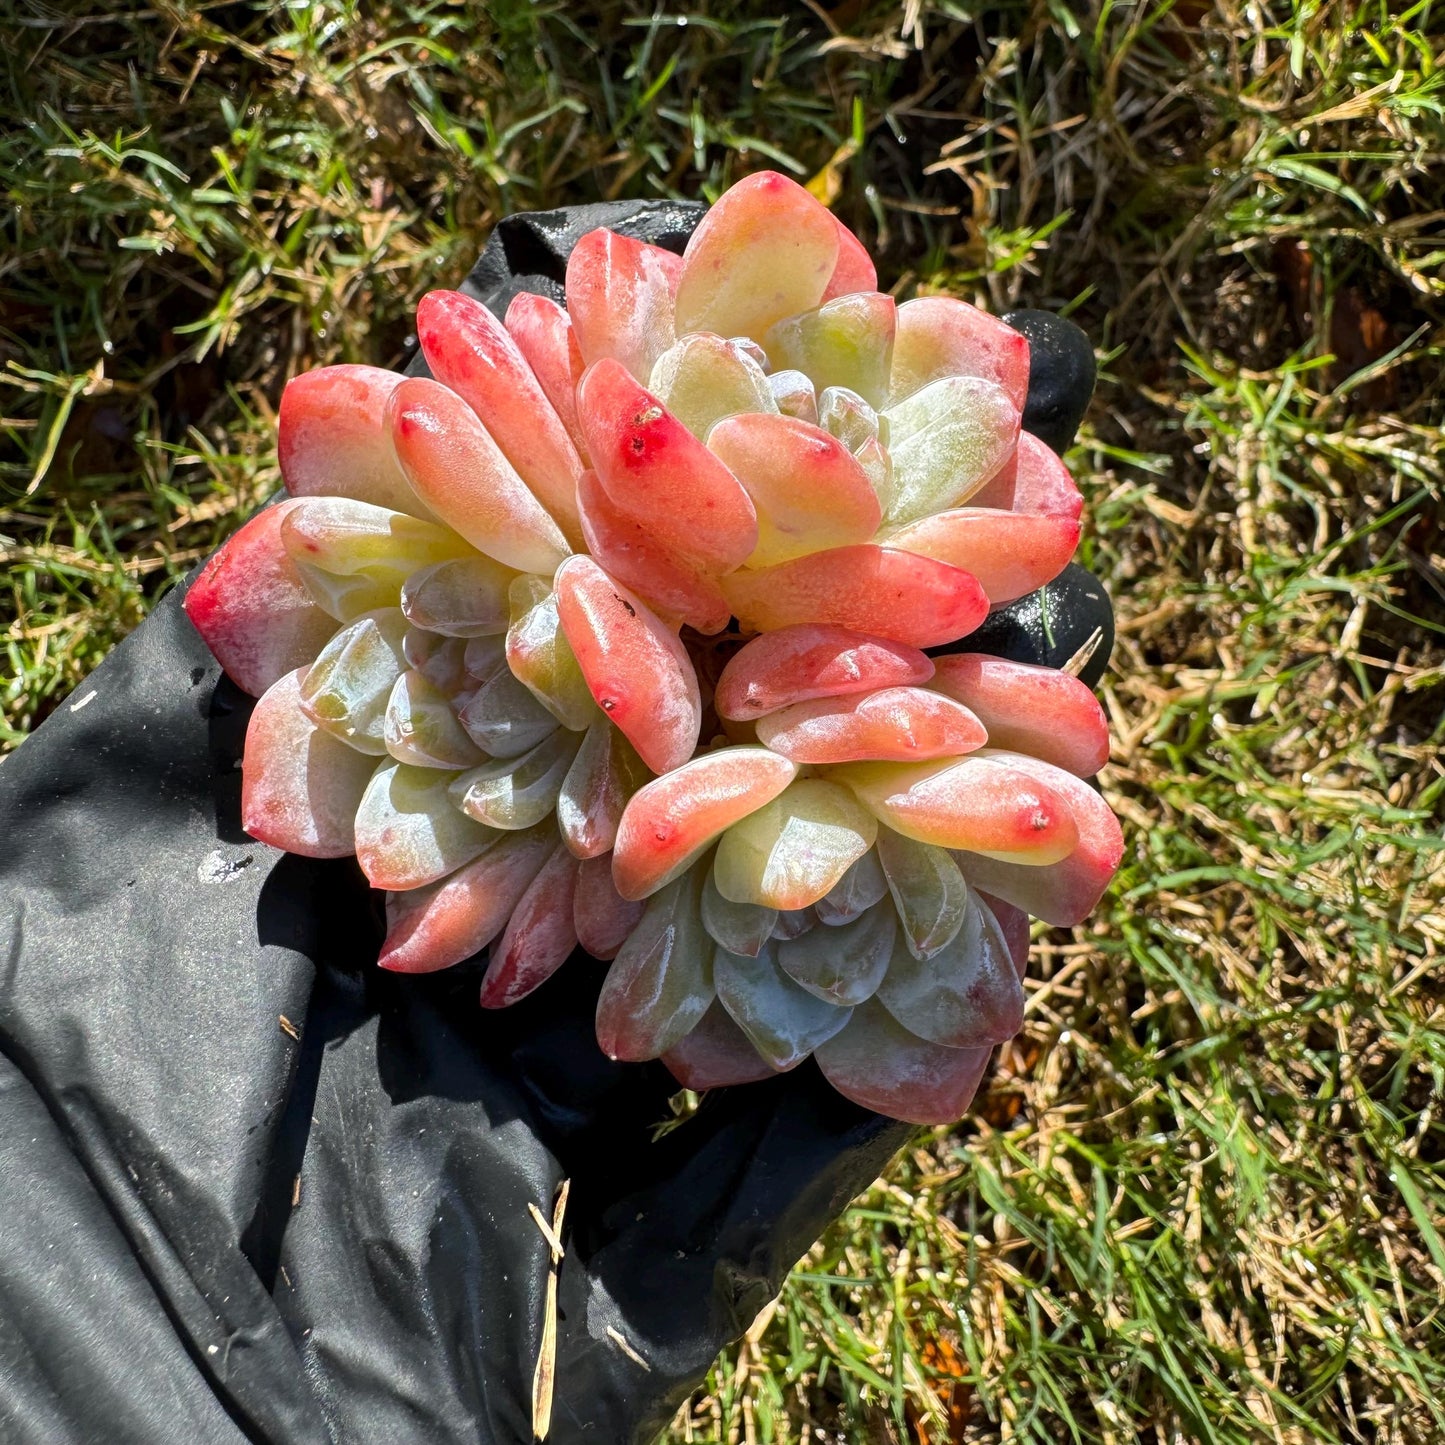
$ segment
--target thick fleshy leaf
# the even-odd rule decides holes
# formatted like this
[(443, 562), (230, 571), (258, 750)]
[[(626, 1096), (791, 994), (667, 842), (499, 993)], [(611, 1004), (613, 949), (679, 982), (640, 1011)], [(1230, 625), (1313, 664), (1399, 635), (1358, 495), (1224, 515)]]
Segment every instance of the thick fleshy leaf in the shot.
[(576, 659), (560, 627), (556, 595), (549, 580), (534, 576), (522, 576), (513, 581), (510, 591), (511, 623), (507, 635), (507, 662), (514, 675), (527, 686), (544, 706), (567, 728), (580, 733), (597, 720), (597, 709)]
[(1079, 521), (1063, 516), (1038, 516), (978, 507), (949, 510), (906, 525), (887, 534), (888, 544), (969, 571), (979, 580), (994, 607), (1036, 591), (1064, 571), (1077, 546), (1080, 530)]
[(880, 827), (875, 852), (880, 862), (902, 929), (902, 940), (916, 957), (927, 959), (951, 943), (963, 923), (970, 895), (958, 865), (947, 850), (912, 840), (886, 827)]
[(388, 705), (397, 681), (408, 670), (402, 644), (409, 625), (399, 609), (381, 609), (360, 618), (336, 632), (315, 660), (301, 686), (301, 705), (313, 722), (360, 751), (377, 756), (386, 754), (385, 722)]
[(701, 724), (701, 703), (696, 675), (682, 643), (637, 596), (615, 582), (589, 557), (573, 557), (557, 571), (555, 581), (561, 625), (595, 701), (610, 720), (624, 732), (652, 772), (663, 773), (682, 765), (696, 750)]
[(1108, 722), (1100, 703), (1085, 683), (1061, 670), (980, 654), (960, 653), (937, 659), (932, 687), (973, 710), (987, 730), (990, 746), (1037, 757), (1084, 778), (1093, 776), (1109, 759)]
[(714, 581), (697, 568), (684, 563), (640, 521), (615, 505), (593, 471), (586, 471), (578, 484), (578, 497), (582, 528), (589, 553), (611, 576), (646, 599), (662, 615), (688, 624), (708, 636), (724, 630), (731, 616), (730, 607)]
[(518, 571), (550, 574), (569, 552), (566, 537), (463, 398), (436, 381), (418, 377), (403, 382), (391, 395), (388, 411), (396, 453), (412, 485), (442, 519), (477, 550)]
[(846, 387), (830, 386), (818, 394), (818, 424), (841, 442), (851, 451), (857, 453), (871, 441), (887, 444), (886, 428), (875, 408), (857, 393)]
[(876, 532), (882, 512), (866, 472), (842, 444), (821, 428), (792, 417), (754, 412), (721, 420), (709, 434), (708, 445), (746, 490), (757, 512), (758, 542), (747, 560), (749, 567), (769, 566), (827, 548), (865, 542)]
[(281, 540), (283, 518), (300, 503), (289, 499), (254, 516), (213, 555), (187, 592), (182, 606), (228, 676), (244, 691), (258, 698), (287, 673), (310, 662), (336, 629), (336, 620), (314, 602)]
[(620, 822), (613, 857), (614, 879), (624, 898), (645, 898), (685, 871), (724, 830), (777, 797), (796, 778), (797, 766), (764, 747), (730, 747), (695, 757), (643, 787), (630, 800)]
[(516, 758), (534, 748), (558, 728), (557, 720), (503, 664), (495, 670), (460, 711), (459, 720), (470, 737), (485, 753), (494, 758)]
[(994, 916), (1005, 939), (1015, 971), (1021, 982), (1026, 978), (1028, 958), (1031, 944), (1031, 922), (1028, 914), (1023, 910), (992, 895), (974, 889), (974, 895)]
[(387, 935), (378, 960), (379, 966), (400, 973), (425, 973), (448, 967), (476, 955), (500, 933), (535, 877), (555, 849), (555, 831), (548, 823), (529, 830), (499, 835), (480, 857), (438, 882), (421, 889), (389, 893), (386, 900)]
[(997, 318), (953, 297), (940, 296), (913, 299), (898, 309), (890, 391), (895, 401), (903, 399), (941, 378), (953, 376), (978, 377), (1002, 386), (1016, 408), (1022, 410), (1027, 395), (1030, 353), (1028, 339)]
[(466, 665), (466, 642), (462, 639), (445, 636), (411, 625), (402, 637), (402, 650), (406, 663), (449, 699), (466, 688), (470, 680)]
[(584, 858), (579, 863), (574, 899), (574, 922), (580, 946), (595, 958), (606, 960), (613, 959), (641, 919), (647, 905), (643, 902), (623, 899), (616, 889), (612, 876), (611, 859), (605, 855)]
[(468, 676), (479, 685), (491, 680), (498, 672), (506, 667), (505, 648), (505, 638), (500, 636), (487, 636), (468, 639), (465, 644), (464, 663)]
[(578, 749), (581, 737), (564, 729), (559, 729), (521, 757), (487, 761), (455, 778), (448, 791), (453, 804), (478, 822), (499, 830), (519, 830), (531, 827), (553, 814), (564, 779)]
[(307, 588), (319, 605), (340, 621), (348, 621), (380, 607), (397, 605), (402, 585), (412, 573), (431, 564), (470, 555), (470, 550), (460, 536), (444, 527), (365, 502), (347, 498), (307, 497), (288, 510), (280, 522), (281, 541)]
[(920, 687), (899, 687), (843, 698), (823, 698), (795, 704), (757, 719), (759, 742), (799, 764), (831, 764), (865, 759), (915, 761), (960, 756), (981, 747), (988, 737), (978, 719), (967, 708)]
[(515, 1003), (545, 982), (568, 958), (578, 943), (574, 919), (574, 900), (579, 862), (559, 843), (531, 883), (513, 911), (501, 939), (494, 945), (479, 996), (484, 1008), (503, 1008)]
[(992, 1052), (991, 1048), (951, 1049), (926, 1042), (909, 1033), (875, 998), (855, 1009), (847, 1027), (817, 1050), (817, 1061), (825, 1076), (838, 1092), (863, 1107), (916, 1125), (952, 1124), (964, 1116), (976, 1092)]
[(759, 1054), (776, 1071), (792, 1068), (846, 1025), (852, 1010), (826, 1002), (801, 987), (778, 967), (775, 946), (770, 944), (755, 957), (739, 956), (718, 949), (714, 961), (714, 979), (718, 998)]
[(778, 910), (771, 937), (779, 942), (788, 941), (800, 937), (816, 927), (819, 921), (815, 905), (801, 908)]
[(819, 922), (830, 927), (837, 927), (851, 922), (883, 899), (890, 890), (875, 847), (856, 861), (834, 887), (813, 906)]
[(403, 378), (397, 373), (371, 366), (346, 364), (310, 370), (290, 380), (283, 391), (278, 417), (278, 458), (287, 490), (294, 496), (325, 495), (350, 498), (420, 517), (431, 516), (397, 463), (385, 417), (387, 400)]
[(421, 349), (435, 380), (456, 393), (476, 415), (512, 467), (572, 545), (581, 546), (576, 514), (575, 485), (583, 465), (558, 413), (507, 328), (480, 302), (460, 292), (433, 291), (423, 297), (417, 309), (416, 327)]
[(1079, 839), (1069, 856), (1046, 867), (1029, 867), (972, 852), (958, 854), (957, 860), (969, 883), (1055, 926), (1070, 927), (1082, 922), (1098, 903), (1123, 858), (1123, 836), (1117, 819), (1101, 796), (1085, 782), (1041, 760), (1018, 753), (1001, 752), (994, 755), (998, 765), (1033, 776), (1070, 804)]
[(836, 625), (921, 648), (942, 645), (972, 632), (988, 613), (988, 598), (972, 574), (889, 547), (865, 544), (818, 552), (770, 567), (736, 572), (721, 579), (722, 589), (743, 627), (765, 632), (810, 622)]
[(570, 315), (551, 298), (522, 291), (513, 298), (506, 313), (504, 323), (561, 421), (583, 464), (587, 461), (586, 450), (577, 417), (575, 391), (585, 366)]
[(597, 1039), (605, 1055), (632, 1062), (654, 1058), (674, 1046), (701, 1020), (714, 999), (712, 942), (703, 931), (699, 905), (701, 876), (685, 875), (650, 897), (641, 920), (618, 952), (604, 982), (597, 1005)]
[(372, 886), (390, 891), (422, 887), (448, 875), (478, 857), (498, 836), (496, 831), (478, 824), (454, 808), (447, 794), (454, 773), (410, 766), (389, 760), (377, 768), (355, 813), (355, 851), (363, 872)]
[(863, 469), (878, 500), (881, 513), (886, 516), (893, 505), (896, 496), (891, 455), (876, 437), (867, 439), (854, 452), (855, 459)]
[(837, 385), (852, 390), (876, 408), (888, 405), (896, 306), (893, 297), (876, 292), (852, 294), (831, 300), (816, 309), (778, 322), (767, 334), (766, 343), (770, 361), (776, 369), (798, 369), (809, 375), (818, 390)]
[(661, 543), (701, 570), (721, 570), (741, 564), (757, 545), (757, 517), (744, 489), (722, 462), (617, 361), (606, 358), (588, 368), (578, 391), (579, 417), (600, 484), (617, 508), (644, 525)]
[(418, 671), (408, 670), (397, 679), (386, 708), (383, 736), (387, 753), (398, 761), (418, 766), (452, 770), (474, 766), (482, 761), (483, 755), (462, 728), (448, 699), (436, 686)]
[(509, 588), (520, 574), (489, 557), (475, 554), (468, 557), (437, 563), (414, 572), (407, 579), (401, 590), (401, 609), (415, 625), (450, 637), (465, 638), (505, 633), (509, 620)]
[(868, 910), (853, 921), (831, 928), (816, 928), (798, 938), (776, 944), (776, 958), (781, 969), (803, 988), (832, 1005), (851, 1007), (871, 997), (881, 984), (894, 951), (898, 928), (892, 909), (885, 904)]
[(728, 662), (719, 678), (714, 695), (714, 706), (722, 717), (751, 720), (787, 706), (815, 698), (847, 696), (885, 688), (926, 682), (933, 674), (935, 663), (917, 648), (829, 624), (805, 623), (768, 632), (752, 640)]
[(1015, 454), (994, 477), (969, 500), (973, 506), (1002, 508), (1026, 515), (1057, 516), (1077, 520), (1083, 511), (1084, 499), (1063, 461), (1047, 444), (1028, 432), (1021, 432)]
[(661, 1058), (681, 1087), (701, 1092), (714, 1088), (740, 1085), (771, 1077), (776, 1071), (762, 1059), (722, 1005), (715, 1001), (695, 1028)]
[(778, 910), (747, 903), (736, 903), (726, 898), (718, 891), (712, 867), (706, 867), (701, 902), (702, 923), (709, 936), (722, 948), (731, 953), (755, 957), (772, 936), (779, 917)]
[(722, 836), (713, 868), (718, 891), (733, 901), (786, 910), (805, 909), (825, 895), (874, 843), (877, 830), (875, 819), (842, 786), (820, 779), (799, 779), (773, 800), (729, 828)]
[(699, 439), (706, 439), (711, 428), (722, 419), (740, 413), (776, 413), (778, 409), (763, 368), (743, 346), (711, 333), (693, 333), (680, 340), (657, 360), (647, 384), (653, 395)]
[(354, 851), (353, 820), (376, 764), (374, 760), (319, 729), (301, 710), (301, 686), (306, 670), (300, 667), (277, 680), (257, 702), (248, 724), (243, 758), (241, 811), (242, 827), (257, 841), (310, 858), (345, 857)]
[(854, 292), (877, 292), (878, 280), (875, 266), (867, 250), (850, 229), (835, 217), (839, 247), (837, 260), (822, 298), (824, 303)]
[(602, 228), (582, 236), (569, 256), (566, 273), (567, 307), (585, 366), (606, 358), (617, 359), (638, 382), (646, 382), (656, 361), (674, 342), (673, 301), (682, 265), (680, 256)]
[(880, 821), (913, 840), (951, 849), (963, 848), (1037, 866), (1056, 862), (1074, 849), (1079, 837), (1067, 798), (1032, 772), (1024, 772), (985, 750), (959, 760), (914, 764), (864, 762), (845, 764), (829, 770), (829, 778), (846, 783)]
[(818, 421), (818, 401), (816, 389), (808, 376), (800, 371), (789, 369), (770, 373), (767, 380), (777, 408), (780, 413), (816, 425)]
[(688, 241), (676, 295), (677, 334), (703, 330), (725, 335), (763, 336), (777, 320), (818, 306), (835, 268), (840, 246), (837, 223), (828, 211), (801, 186), (775, 172), (759, 172), (738, 181), (711, 207)]
[(952, 1048), (986, 1047), (1013, 1037), (1023, 1024), (1024, 994), (1007, 942), (993, 913), (970, 892), (958, 932), (946, 947), (922, 960), (899, 941), (877, 992), (878, 999), (915, 1037)]
[(587, 860), (610, 852), (616, 841), (618, 827), (629, 798), (652, 776), (624, 734), (604, 718), (590, 726), (562, 785), (556, 808), (563, 838), (575, 856)]
[(886, 520), (891, 529), (960, 506), (989, 481), (1013, 456), (1019, 434), (1020, 414), (1003, 390), (993, 382), (967, 377), (948, 377), (927, 387), (885, 413), (893, 475), (894, 498)]

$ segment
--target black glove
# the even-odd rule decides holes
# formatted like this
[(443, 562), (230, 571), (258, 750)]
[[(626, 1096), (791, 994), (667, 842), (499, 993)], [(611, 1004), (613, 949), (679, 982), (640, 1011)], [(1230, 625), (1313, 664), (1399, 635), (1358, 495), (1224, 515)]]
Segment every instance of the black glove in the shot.
[[(249, 840), (238, 827), (241, 745), (251, 702), (226, 680), (181, 610), (175, 591), (0, 770), (0, 1439), (27, 1442), (528, 1441), (551, 1251), (528, 1206), (549, 1216), (562, 1179), (571, 1180), (558, 1289), (553, 1441), (645, 1441), (666, 1422), (724, 1344), (742, 1333), (826, 1224), (880, 1172), (909, 1129), (842, 1100), (810, 1063), (782, 1078), (708, 1095), (694, 1119), (653, 1142), (676, 1086), (661, 1065), (613, 1065), (595, 1045), (592, 1011), (605, 966), (580, 953), (524, 1003), (496, 1014), (477, 1007), (480, 964), (414, 977), (375, 968), (383, 915), (355, 863), (286, 857)], [(498, 312), (519, 288), (556, 295), (574, 239), (602, 223), (680, 249), (701, 208), (627, 203), (510, 219), (497, 227), (467, 287)], [(1109, 616), (1099, 585), (1075, 568), (1052, 586), (1048, 637), (1033, 623), (1039, 599), (1024, 599), (989, 621), (984, 648), (1059, 662)], [(1034, 349), (1029, 418), (1045, 397), (1052, 442), (1068, 440), (1093, 381), (1076, 328), (1028, 313)]]

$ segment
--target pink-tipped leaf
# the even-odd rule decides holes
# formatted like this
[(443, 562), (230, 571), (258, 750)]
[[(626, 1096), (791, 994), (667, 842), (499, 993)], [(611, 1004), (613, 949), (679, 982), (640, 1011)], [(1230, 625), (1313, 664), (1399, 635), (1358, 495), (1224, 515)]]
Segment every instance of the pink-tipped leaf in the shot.
[(484, 1008), (504, 1008), (520, 1000), (541, 985), (567, 960), (578, 943), (574, 918), (574, 901), (578, 863), (560, 843), (534, 878), (513, 911), (501, 939), (494, 945), (479, 995)]
[(822, 765), (869, 759), (904, 761), (921, 761), (965, 755), (983, 745), (988, 736), (980, 722), (967, 708), (922, 687), (899, 687), (843, 698), (826, 698), (798, 703), (758, 719), (757, 736), (765, 746), (799, 764)]

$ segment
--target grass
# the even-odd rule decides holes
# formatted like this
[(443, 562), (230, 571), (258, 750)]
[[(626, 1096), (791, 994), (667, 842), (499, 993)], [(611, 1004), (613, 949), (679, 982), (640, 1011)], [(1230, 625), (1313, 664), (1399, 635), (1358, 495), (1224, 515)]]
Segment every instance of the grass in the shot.
[(1125, 868), (1089, 926), (1037, 938), (1026, 1027), (961, 1127), (924, 1133), (804, 1260), (777, 1303), (673, 1424), (674, 1440), (1420, 1442), (1445, 1439), (1445, 944), (1442, 353), (1445, 349), (1445, 11), (1435, 4), (1217, 0), (793, 5), (595, 3), (159, 4), (145, 11), (103, 0), (80, 22), (46, 0), (13, 1), (0, 108), (0, 429), (2, 745), (18, 743), (121, 635), (274, 484), (273, 411), (285, 377), (324, 360), (396, 360), (418, 295), (463, 273), (494, 219), (508, 211), (618, 195), (710, 195), (760, 163), (813, 179), (879, 251), (887, 283), (1068, 309), (1099, 341), (1104, 376), (1072, 462), (1091, 502), (1084, 556), (1115, 592), (1121, 637), (1104, 689), (1117, 737), (1102, 784), (1128, 829)]

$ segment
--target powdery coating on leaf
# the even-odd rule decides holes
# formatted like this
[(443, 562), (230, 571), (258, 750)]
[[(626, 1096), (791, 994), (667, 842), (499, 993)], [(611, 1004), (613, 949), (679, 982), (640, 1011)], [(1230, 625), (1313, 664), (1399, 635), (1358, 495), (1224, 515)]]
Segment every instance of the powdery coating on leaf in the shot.
[(925, 297), (912, 300), (899, 307), (892, 362), (891, 391), (894, 401), (901, 400), (944, 376), (978, 377), (999, 384), (1020, 412), (1027, 398), (1030, 347), (1027, 338), (1003, 321), (953, 297)]
[(1082, 515), (1084, 499), (1063, 461), (1047, 444), (1029, 433), (1021, 431), (1014, 456), (1000, 468), (996, 476), (969, 499), (974, 506), (1005, 509), (1028, 515), (1065, 517), (1076, 520)]
[(657, 360), (676, 340), (673, 318), (674, 297), (682, 269), (682, 258), (670, 252), (601, 228), (580, 238), (568, 259), (565, 286), (568, 309), (583, 362), (588, 366), (607, 357), (617, 360), (637, 381), (645, 384)]
[(859, 1105), (904, 1121), (922, 1125), (952, 1124), (967, 1112), (992, 1052), (991, 1048), (951, 1049), (926, 1042), (909, 1033), (874, 999), (854, 1009), (848, 1026), (817, 1049), (817, 1063), (834, 1088)]
[(937, 659), (932, 687), (972, 709), (988, 731), (990, 746), (1040, 758), (1082, 778), (1092, 777), (1109, 759), (1108, 719), (1091, 689), (1079, 679), (1060, 670), (979, 654), (960, 653)]
[(209, 561), (189, 589), (182, 606), (228, 676), (245, 692), (258, 697), (285, 675), (313, 660), (337, 627), (337, 622), (314, 602), (283, 545), (280, 530), (285, 516), (299, 504), (291, 499), (263, 511), (246, 523)]
[(438, 516), (478, 550), (522, 572), (550, 573), (570, 551), (565, 537), (468, 405), (455, 393), (435, 381), (411, 377), (394, 391), (387, 408), (396, 455), (416, 491), (426, 499)]
[(1066, 799), (1075, 819), (1079, 843), (1065, 859), (1042, 868), (1021, 867), (1014, 863), (969, 852), (959, 853), (956, 860), (971, 885), (1016, 906), (1054, 926), (1071, 927), (1083, 921), (1097, 905), (1123, 858), (1123, 837), (1118, 821), (1102, 797), (1088, 784), (1049, 763), (1018, 753), (996, 753), (997, 761), (1015, 771), (1037, 777), (1056, 794)]
[(978, 579), (993, 606), (1005, 604), (1040, 588), (1063, 572), (1078, 545), (1080, 522), (1062, 515), (1030, 515), (977, 507), (945, 511), (916, 521), (888, 534), (888, 544), (967, 570)]
[(821, 428), (793, 417), (756, 412), (722, 419), (709, 433), (707, 444), (746, 490), (758, 514), (758, 541), (746, 564), (751, 567), (769, 566), (827, 548), (865, 542), (872, 538), (881, 520), (881, 506), (865, 471), (844, 445)]
[(615, 507), (645, 525), (659, 541), (676, 552), (682, 560), (707, 573), (737, 566), (750, 555), (757, 543), (757, 517), (745, 490), (722, 462), (617, 361), (605, 359), (590, 367), (578, 388), (579, 415), (598, 480)]
[(902, 941), (917, 958), (927, 958), (950, 945), (962, 925), (969, 903), (969, 890), (956, 862), (947, 850), (907, 838), (886, 827), (879, 827), (876, 854), (902, 928)]
[(573, 546), (580, 546), (574, 487), (583, 465), (563, 423), (509, 331), (479, 302), (459, 292), (433, 291), (422, 298), (417, 311), (417, 333), (423, 354), (435, 379), (453, 391), (472, 409), (512, 466)]
[(504, 323), (566, 429), (583, 465), (587, 465), (587, 454), (577, 417), (575, 390), (585, 366), (569, 313), (547, 297), (523, 291), (514, 297), (507, 310)]
[(688, 241), (676, 297), (677, 333), (704, 330), (727, 336), (744, 335), (759, 338), (779, 319), (818, 306), (835, 268), (839, 251), (838, 225), (829, 212), (803, 188), (776, 172), (761, 172), (737, 182), (711, 207)]
[(559, 568), (555, 580), (561, 624), (593, 696), (603, 713), (624, 732), (650, 770), (662, 774), (688, 761), (697, 746), (701, 720), (701, 705), (696, 675), (683, 645), (638, 597), (611, 580), (590, 558), (577, 556)]
[(723, 578), (721, 586), (740, 622), (749, 629), (764, 632), (809, 623), (826, 623), (921, 648), (938, 646), (965, 636), (980, 624), (990, 608), (987, 596), (972, 574), (891, 547), (868, 544), (819, 552), (768, 568), (737, 572)]
[(919, 649), (830, 624), (805, 623), (768, 632), (752, 640), (728, 662), (718, 680), (713, 703), (721, 716), (745, 721), (814, 698), (846, 696), (882, 688), (927, 682), (933, 676), (934, 662)]
[(1071, 853), (1078, 840), (1073, 811), (1063, 794), (1032, 772), (1019, 770), (1007, 759), (979, 752), (959, 760), (919, 764), (853, 763), (829, 769), (829, 776), (847, 785), (883, 823), (913, 840), (953, 849), (962, 848), (1036, 866), (1055, 862)]
[(983, 745), (988, 738), (979, 720), (965, 707), (920, 687), (899, 687), (842, 699), (819, 699), (792, 705), (757, 720), (758, 739), (766, 746), (799, 764), (834, 764), (864, 759), (918, 761), (965, 755)]
[(884, 414), (892, 473), (893, 497), (886, 517), (892, 529), (963, 504), (1001, 470), (1013, 455), (1020, 432), (1020, 413), (998, 385), (974, 378), (948, 377), (934, 383)]
[(545, 982), (567, 959), (578, 943), (574, 919), (574, 902), (578, 862), (559, 844), (537, 874), (512, 913), (502, 938), (495, 946), (479, 992), (482, 1007), (502, 1008), (518, 1001)]
[(776, 798), (796, 777), (796, 765), (763, 747), (733, 747), (702, 755), (643, 787), (628, 803), (617, 832), (612, 874), (623, 897), (638, 899), (648, 896), (685, 870), (724, 829)]
[(281, 397), (278, 426), (278, 458), (287, 490), (294, 496), (322, 495), (345, 496), (424, 518), (432, 515), (412, 489), (397, 462), (385, 421), (385, 408), (390, 395), (403, 378), (394, 372), (363, 365), (338, 365), (305, 372), (288, 382)]
[(298, 855), (317, 858), (345, 857), (354, 851), (353, 823), (376, 764), (374, 760), (317, 728), (301, 710), (301, 685), (307, 669), (299, 668), (277, 680), (256, 704), (248, 724), (243, 761), (241, 812), (242, 827), (256, 840)]
[(386, 895), (388, 932), (378, 960), (380, 967), (403, 973), (429, 972), (448, 967), (475, 955), (502, 931), (523, 895), (555, 848), (555, 829), (544, 825), (523, 832), (505, 835), (492, 844), (482, 856), (441, 881), (425, 888)]
[(401, 590), (400, 605), (408, 620), (420, 627), (449, 636), (463, 638), (505, 633), (509, 619), (509, 588), (520, 574), (489, 557), (475, 555), (431, 565), (409, 575)]

